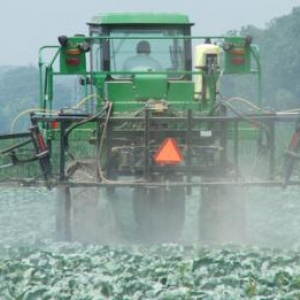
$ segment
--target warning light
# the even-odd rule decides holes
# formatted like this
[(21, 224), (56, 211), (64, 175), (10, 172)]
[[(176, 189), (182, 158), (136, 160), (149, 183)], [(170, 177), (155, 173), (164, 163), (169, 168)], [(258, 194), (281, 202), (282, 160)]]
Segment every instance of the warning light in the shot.
[(237, 65), (241, 65), (245, 63), (245, 61), (244, 57), (240, 56), (236, 56), (234, 57), (233, 57), (231, 61), (232, 61), (232, 64)]
[(70, 49), (65, 50), (65, 54), (70, 55), (76, 55), (74, 56), (79, 55), (81, 54), (81, 50), (78, 48), (68, 48)]
[(51, 129), (58, 129), (59, 127), (59, 122), (57, 121), (53, 121), (49, 124), (51, 125)]
[(183, 156), (179, 148), (175, 139), (173, 138), (165, 138), (162, 143), (156, 152), (153, 157), (155, 162), (155, 163), (164, 165), (166, 164), (171, 165), (175, 165), (179, 163), (183, 160)]
[(59, 37), (59, 42), (61, 46), (60, 49), (60, 70), (59, 68), (61, 74), (86, 74), (86, 55), (85, 53), (89, 50), (89, 46), (85, 40), (85, 37), (79, 36), (69, 37), (64, 36)]
[(66, 64), (68, 65), (77, 66), (81, 63), (80, 62), (79, 58), (66, 58)]
[(238, 37), (226, 37), (224, 40), (223, 50), (224, 48), (224, 74), (247, 74), (252, 72), (251, 66), (252, 56), (252, 48), (251, 44), (252, 40), (251, 37), (246, 38)]
[(238, 47), (234, 48), (233, 47), (230, 51), (229, 49), (229, 53), (233, 55), (244, 55), (246, 54), (246, 50), (245, 47)]

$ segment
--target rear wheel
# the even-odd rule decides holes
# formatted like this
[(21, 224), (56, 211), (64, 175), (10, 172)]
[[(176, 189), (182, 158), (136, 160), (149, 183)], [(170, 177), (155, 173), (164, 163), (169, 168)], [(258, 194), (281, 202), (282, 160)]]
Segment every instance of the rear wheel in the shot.
[(56, 233), (56, 237), (55, 238), (60, 241), (71, 241), (72, 239), (71, 232), (72, 234), (71, 225), (71, 205), (70, 188), (66, 186), (61, 185), (56, 188), (56, 203), (55, 210), (56, 208), (55, 223), (56, 227), (55, 229)]
[(144, 187), (137, 187), (133, 193), (133, 204), (134, 214), (139, 234), (143, 240), (151, 242), (172, 242), (177, 240), (180, 236), (184, 225), (185, 217), (185, 191), (183, 187), (172, 187), (168, 189), (161, 187), (152, 187), (148, 188)]
[[(63, 240), (71, 240), (86, 243), (110, 243), (115, 236), (115, 223), (111, 207), (109, 202), (100, 188), (96, 187), (86, 186), (68, 187), (70, 186), (62, 186), (58, 188), (56, 216), (56, 230), (58, 239)], [(96, 181), (96, 172), (95, 163), (88, 161), (90, 162), (78, 162), (70, 167), (68, 170), (68, 174), (72, 182), (83, 182), (87, 183)]]
[(239, 188), (230, 186), (212, 186), (208, 187), (201, 188), (201, 202), (199, 214), (199, 226), (200, 240), (205, 243), (233, 243), (240, 244), (246, 242), (246, 227), (245, 204), (239, 192)]

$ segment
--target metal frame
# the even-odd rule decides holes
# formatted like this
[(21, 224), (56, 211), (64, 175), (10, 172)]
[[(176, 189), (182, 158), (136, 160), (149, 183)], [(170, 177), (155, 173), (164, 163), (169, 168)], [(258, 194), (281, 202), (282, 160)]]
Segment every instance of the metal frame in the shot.
[[(65, 173), (66, 162), (65, 153), (68, 141), (66, 137), (66, 132), (69, 124), (75, 124), (86, 119), (86, 116), (67, 115), (55, 116), (32, 116), (34, 122), (41, 123), (49, 123), (55, 121), (60, 123), (60, 143), (59, 174), (58, 179), (51, 179), (53, 186), (61, 184), (72, 186), (116, 186), (129, 187), (145, 185), (166, 186), (186, 186), (189, 190), (194, 186), (228, 185), (251, 186), (271, 186), (300, 185), (300, 181), (293, 181), (285, 182), (283, 177), (281, 181), (274, 178), (276, 145), (275, 140), (275, 125), (278, 122), (297, 122), (300, 116), (293, 114), (256, 115), (246, 116), (253, 121), (263, 124), (269, 129), (269, 147), (268, 164), (269, 172), (268, 176), (265, 180), (247, 181), (240, 180), (237, 176), (231, 179), (224, 177), (221, 181), (219, 177), (210, 182), (204, 182), (200, 180), (194, 180), (194, 178), (204, 177), (212, 171), (200, 166), (195, 166), (192, 164), (191, 151), (193, 144), (192, 140), (197, 136), (201, 139), (199, 127), (195, 127), (194, 124), (222, 124), (222, 130), (220, 136), (221, 146), (226, 150), (227, 136), (227, 129), (230, 124), (233, 132), (233, 162), (238, 165), (240, 152), (239, 145), (239, 123), (246, 122), (244, 118), (237, 116), (194, 116), (190, 109), (185, 117), (158, 117), (150, 116), (149, 110), (145, 109), (145, 116), (132, 118), (124, 117), (110, 117), (108, 125), (108, 145), (112, 144), (112, 139), (119, 137), (126, 137), (130, 138), (140, 136), (143, 140), (144, 156), (145, 160), (143, 166), (134, 170), (143, 176), (143, 182), (101, 182), (97, 179), (93, 182), (88, 183), (84, 182), (74, 183), (69, 181)], [(164, 136), (181, 138), (186, 148), (185, 165), (171, 166), (161, 166), (151, 165), (148, 157), (151, 157), (149, 141), (153, 136), (159, 137)], [(186, 182), (153, 182), (149, 181), (149, 173), (157, 171), (167, 174), (171, 172), (179, 172), (185, 176)], [(181, 129), (161, 129), (158, 131), (150, 127), (150, 122), (161, 123), (181, 122), (185, 124), (185, 128)], [(115, 130), (115, 124), (129, 121), (142, 123), (145, 125), (144, 129), (133, 130), (123, 129)], [(21, 134), (4, 135), (0, 136), (0, 140), (4, 139), (30, 136), (30, 133), (19, 133)], [(30, 141), (26, 141), (10, 148), (3, 150), (1, 154), (11, 151), (28, 143)], [(105, 117), (101, 116), (90, 121), (91, 122), (105, 122)], [(122, 175), (127, 176), (132, 176), (131, 170), (122, 170)], [(224, 161), (227, 151), (223, 151)]]

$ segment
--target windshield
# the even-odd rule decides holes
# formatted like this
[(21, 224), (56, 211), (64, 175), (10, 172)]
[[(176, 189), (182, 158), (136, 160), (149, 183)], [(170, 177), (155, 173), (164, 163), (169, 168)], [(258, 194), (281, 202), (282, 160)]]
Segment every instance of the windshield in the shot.
[[(185, 66), (184, 61), (184, 40), (177, 38), (183, 36), (183, 31), (174, 29), (170, 30), (131, 30), (122, 29), (111, 31), (110, 36), (110, 67), (111, 71), (173, 71), (184, 70)], [(169, 73), (169, 77), (173, 78), (177, 78), (181, 75)], [(125, 78), (129, 75), (114, 75), (115, 78)]]

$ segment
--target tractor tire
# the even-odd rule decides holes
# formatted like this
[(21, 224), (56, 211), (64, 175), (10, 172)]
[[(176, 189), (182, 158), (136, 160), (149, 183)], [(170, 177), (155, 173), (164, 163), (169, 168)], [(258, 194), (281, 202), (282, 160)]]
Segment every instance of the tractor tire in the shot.
[(71, 241), (72, 239), (71, 232), (72, 234), (71, 225), (71, 207), (70, 188), (66, 186), (61, 185), (56, 188), (55, 211), (56, 211), (55, 218), (55, 239), (59, 241)]
[[(112, 210), (103, 192), (97, 187), (85, 186), (75, 187), (61, 187), (57, 201), (56, 222), (57, 236), (62, 240), (68, 240), (77, 241), (81, 243), (96, 243), (103, 244), (112, 243), (116, 233), (114, 218)], [(70, 167), (68, 173), (70, 180), (75, 184), (77, 180), (80, 182), (90, 182), (95, 181), (96, 176), (95, 163), (91, 162), (82, 162)]]
[(239, 196), (239, 188), (230, 186), (211, 186), (209, 187), (205, 187), (201, 189), (199, 215), (199, 227), (200, 241), (206, 244), (244, 244), (246, 241), (246, 222), (245, 203), (242, 197)]
[(179, 239), (185, 222), (185, 190), (181, 187), (173, 187), (167, 190), (168, 189), (157, 187), (153, 188), (137, 187), (133, 193), (133, 209), (138, 231), (138, 235), (146, 242), (174, 242)]

